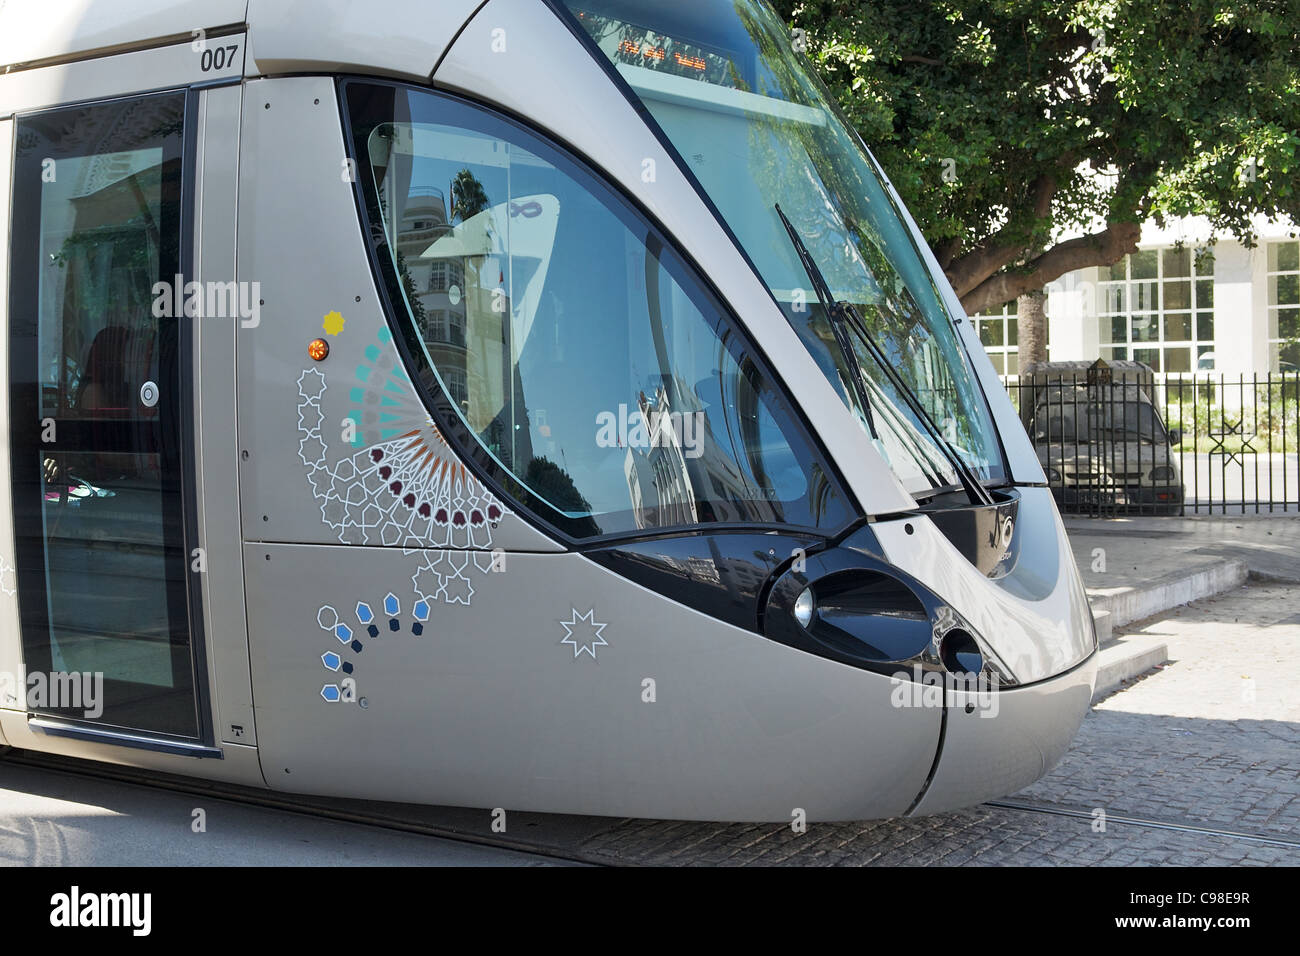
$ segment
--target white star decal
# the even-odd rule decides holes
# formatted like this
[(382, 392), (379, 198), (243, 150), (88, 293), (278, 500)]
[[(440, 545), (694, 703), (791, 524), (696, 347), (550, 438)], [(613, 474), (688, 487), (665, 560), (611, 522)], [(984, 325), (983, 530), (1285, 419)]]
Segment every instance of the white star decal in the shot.
[(575, 608), (571, 608), (572, 615), (570, 620), (560, 622), (566, 631), (566, 637), (559, 643), (570, 645), (574, 648), (574, 657), (575, 661), (584, 651), (596, 660), (596, 647), (609, 645), (601, 635), (607, 624), (594, 622), (594, 608), (581, 615)]

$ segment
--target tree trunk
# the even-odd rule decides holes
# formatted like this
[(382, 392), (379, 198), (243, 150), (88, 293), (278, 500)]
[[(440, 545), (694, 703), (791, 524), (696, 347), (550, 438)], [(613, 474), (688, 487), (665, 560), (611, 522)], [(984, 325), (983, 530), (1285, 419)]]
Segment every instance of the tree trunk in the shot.
[(1017, 299), (1017, 315), (1019, 368), (1022, 372), (1028, 363), (1047, 361), (1047, 319), (1045, 313), (1046, 296), (1041, 289), (1021, 294)]

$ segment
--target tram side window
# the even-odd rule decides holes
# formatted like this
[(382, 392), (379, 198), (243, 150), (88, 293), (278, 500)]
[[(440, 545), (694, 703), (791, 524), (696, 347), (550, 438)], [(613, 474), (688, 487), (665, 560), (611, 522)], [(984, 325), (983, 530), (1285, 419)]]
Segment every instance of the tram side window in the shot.
[(848, 507), (788, 404), (729, 318), (663, 240), (623, 200), (577, 163), (525, 130), (487, 111), (426, 91), (353, 82), (347, 88), (355, 141), (372, 210), (378, 214), (407, 315), (429, 367), (487, 458), (540, 516), (577, 537), (714, 522), (739, 522), (839, 528), (849, 521)]

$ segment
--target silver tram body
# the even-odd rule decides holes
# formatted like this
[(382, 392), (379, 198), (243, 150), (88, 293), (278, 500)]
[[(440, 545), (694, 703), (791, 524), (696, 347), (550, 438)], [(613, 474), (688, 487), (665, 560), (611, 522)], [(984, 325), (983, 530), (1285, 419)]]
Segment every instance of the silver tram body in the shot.
[[(1089, 707), (1096, 665), (1093, 621), (1041, 466), (958, 301), (888, 180), (843, 126), (777, 20), (760, 1), (467, 0), (84, 2), (51, 16), (46, 5), (12, 1), (0, 8), (0, 307), (10, 400), (0, 406), (0, 667), (0, 744), (294, 792), (517, 810), (729, 820), (849, 819), (940, 812), (1014, 792), (1058, 761)], [(68, 698), (73, 675), (85, 676), (83, 700)]]

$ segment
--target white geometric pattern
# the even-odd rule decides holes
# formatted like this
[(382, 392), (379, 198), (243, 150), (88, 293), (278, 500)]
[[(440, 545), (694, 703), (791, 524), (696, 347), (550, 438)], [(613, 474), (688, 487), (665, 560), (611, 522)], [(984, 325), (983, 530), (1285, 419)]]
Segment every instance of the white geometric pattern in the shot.
[[(470, 473), (448, 445), (400, 367), (388, 330), (382, 329), (378, 342), (366, 349), (367, 362), (357, 367), (355, 379), (334, 397), (320, 368), (305, 368), (298, 379), (298, 454), (324, 521), (344, 543), (401, 547), (406, 550), (445, 549), (429, 551), (413, 578), (417, 593), (429, 600), (469, 605), (474, 592), (469, 566), (482, 573), (491, 569), (492, 554), (451, 549), (490, 549), (495, 528), (508, 513), (503, 504)], [(349, 418), (358, 439), (351, 445), (345, 445), (344, 425)], [(326, 397), (340, 406), (326, 414)], [(343, 444), (343, 454), (331, 454), (332, 445)]]
[(609, 645), (601, 635), (607, 624), (595, 622), (593, 609), (581, 614), (573, 607), (570, 620), (559, 622), (565, 629), (566, 635), (559, 644), (573, 646), (575, 661), (581, 653), (586, 653), (596, 661), (596, 647)]

